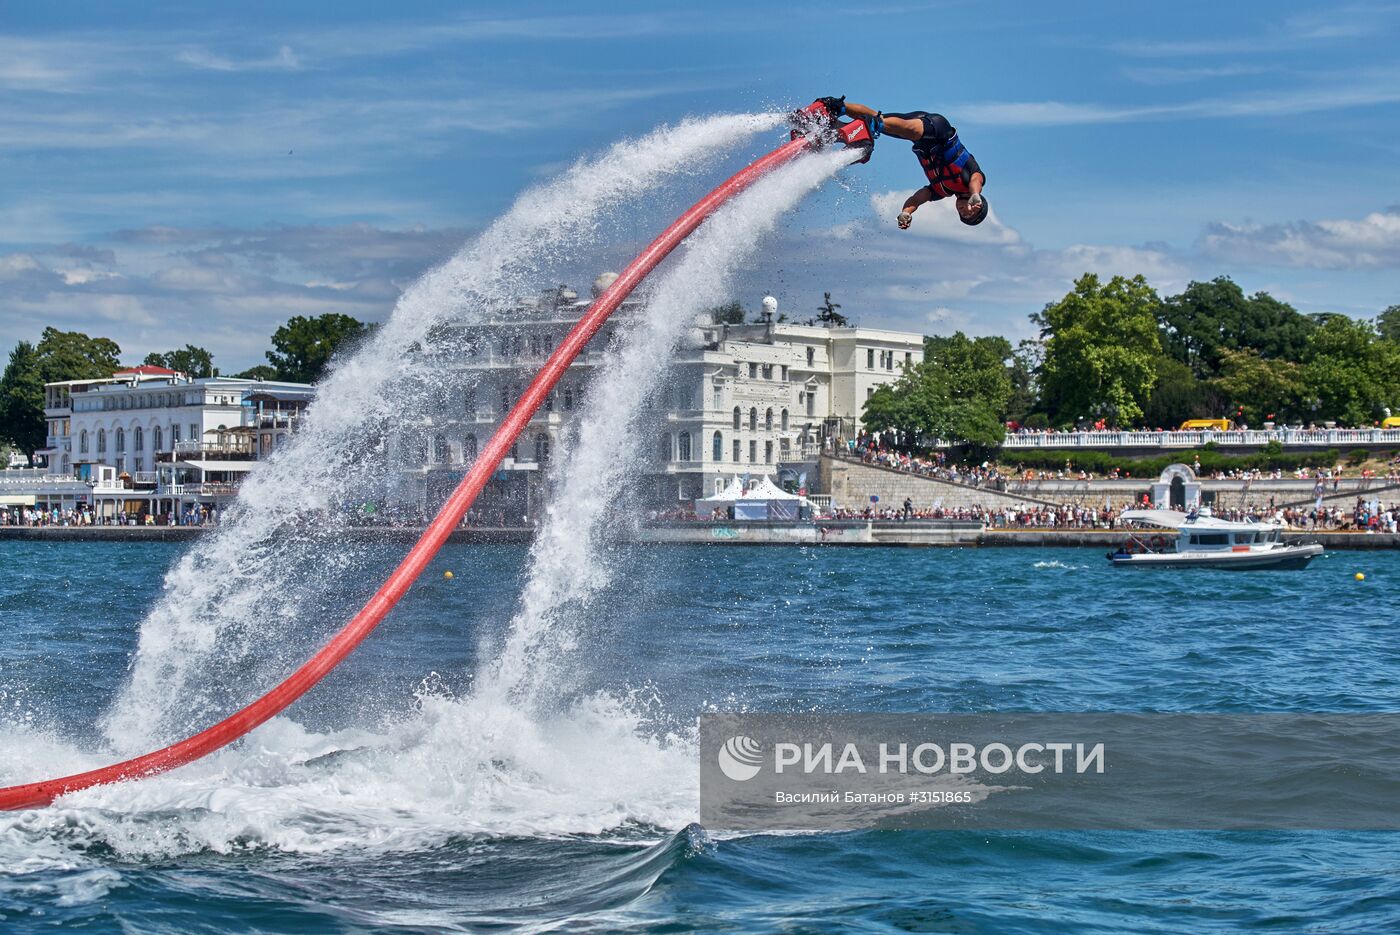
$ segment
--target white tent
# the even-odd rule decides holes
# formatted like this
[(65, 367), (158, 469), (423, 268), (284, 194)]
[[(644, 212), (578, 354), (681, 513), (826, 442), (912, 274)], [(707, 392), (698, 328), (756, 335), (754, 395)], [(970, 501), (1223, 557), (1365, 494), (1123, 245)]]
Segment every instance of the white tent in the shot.
[(742, 483), (736, 475), (726, 489), (709, 498), (695, 500), (695, 513), (700, 516), (712, 515), (717, 510), (732, 510), (733, 518), (739, 520), (798, 519), (801, 507), (810, 505), (806, 498), (783, 491), (766, 475), (749, 490), (745, 491)]

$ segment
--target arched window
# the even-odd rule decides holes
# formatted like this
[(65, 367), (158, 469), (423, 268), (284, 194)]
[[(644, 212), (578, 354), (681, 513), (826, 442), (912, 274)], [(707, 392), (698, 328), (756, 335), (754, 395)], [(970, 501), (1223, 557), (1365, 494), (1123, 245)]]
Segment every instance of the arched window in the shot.
[(689, 432), (681, 432), (678, 437), (678, 460), (682, 462), (688, 462), (692, 460), (691, 441), (691, 436)]
[(463, 457), (465, 461), (472, 462), (477, 458), (477, 437), (473, 434), (468, 434), (464, 437), (463, 444)]
[(88, 433), (86, 429), (80, 431), (79, 436), (79, 452), (83, 454), (88, 453), (89, 448)]
[(540, 433), (534, 438), (535, 458), (536, 462), (542, 464), (548, 463), (550, 456), (550, 436), (546, 433)]
[(712, 448), (712, 460), (718, 462), (723, 460), (723, 442), (722, 433), (717, 430), (713, 433)]
[(153, 451), (158, 451), (163, 447), (162, 438), (162, 430), (160, 426), (153, 427)]
[(737, 431), (741, 429), (742, 423), (742, 415), (740, 407), (735, 406), (733, 410), (733, 428)]
[(117, 427), (114, 433), (114, 450), (118, 452), (125, 452), (125, 432), (123, 428)]
[(773, 410), (770, 406), (766, 411), (765, 416), (765, 429), (771, 431), (774, 426), (774, 415)]
[(434, 461), (438, 464), (447, 464), (451, 462), (451, 453), (450, 446), (445, 436), (441, 434), (436, 434), (433, 440), (433, 453)]
[(789, 428), (789, 411), (785, 408), (781, 410), (780, 424), (782, 431), (787, 431)]
[(106, 434), (105, 429), (99, 428), (97, 431), (97, 453), (106, 453)]
[(133, 450), (139, 453), (144, 450), (144, 432), (142, 427), (138, 426), (133, 429)]
[(755, 406), (749, 410), (748, 426), (750, 431), (754, 431), (757, 430), (757, 410)]

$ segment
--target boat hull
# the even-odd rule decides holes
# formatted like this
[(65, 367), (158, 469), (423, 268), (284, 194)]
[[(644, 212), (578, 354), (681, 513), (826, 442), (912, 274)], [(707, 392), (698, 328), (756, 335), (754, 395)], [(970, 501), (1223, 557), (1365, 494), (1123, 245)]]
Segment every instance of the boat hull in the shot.
[(1142, 568), (1189, 567), (1237, 570), (1294, 570), (1302, 568), (1324, 551), (1319, 543), (1284, 546), (1276, 549), (1245, 552), (1217, 552), (1112, 553), (1107, 557), (1114, 567), (1138, 567)]

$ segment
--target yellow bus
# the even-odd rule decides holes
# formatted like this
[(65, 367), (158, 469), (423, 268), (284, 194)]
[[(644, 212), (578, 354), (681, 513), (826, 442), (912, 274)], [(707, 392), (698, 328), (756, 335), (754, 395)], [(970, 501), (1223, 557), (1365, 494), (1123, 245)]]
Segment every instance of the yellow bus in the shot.
[(1229, 431), (1231, 426), (1230, 420), (1223, 418), (1217, 419), (1190, 419), (1183, 422), (1180, 427), (1179, 431), (1195, 431), (1202, 430)]

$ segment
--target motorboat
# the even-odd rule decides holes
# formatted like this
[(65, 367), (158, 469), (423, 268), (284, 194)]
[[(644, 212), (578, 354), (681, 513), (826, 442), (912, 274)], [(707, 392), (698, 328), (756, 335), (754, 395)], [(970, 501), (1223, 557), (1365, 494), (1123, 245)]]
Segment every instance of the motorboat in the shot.
[(1230, 521), (1215, 517), (1204, 507), (1190, 513), (1160, 509), (1127, 510), (1120, 514), (1119, 521), (1132, 527), (1128, 538), (1118, 550), (1106, 556), (1115, 567), (1204, 567), (1228, 569), (1299, 569), (1324, 551), (1316, 542), (1286, 543), (1282, 541), (1283, 524), (1266, 521)]

